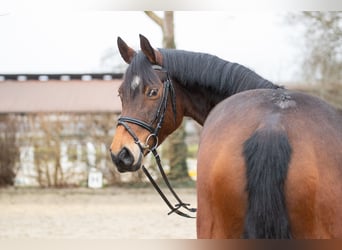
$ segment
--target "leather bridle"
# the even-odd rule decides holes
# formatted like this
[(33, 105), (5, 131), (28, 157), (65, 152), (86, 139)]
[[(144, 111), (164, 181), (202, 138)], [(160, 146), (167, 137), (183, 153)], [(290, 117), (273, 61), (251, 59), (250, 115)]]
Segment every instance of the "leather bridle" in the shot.
[[(158, 65), (152, 65), (152, 68), (166, 73), (166, 79), (163, 83), (163, 91), (160, 103), (155, 116), (154, 120), (150, 124), (138, 119), (130, 117), (125, 116), (118, 118), (118, 126), (120, 125), (124, 127), (126, 130), (132, 137), (134, 141), (139, 147), (142, 155), (147, 151), (152, 152), (165, 183), (177, 201), (179, 203), (173, 206), (170, 202), (147, 170), (143, 164), (142, 168), (145, 174), (156, 190), (167, 205), (171, 210), (168, 214), (169, 215), (174, 212), (182, 216), (189, 218), (196, 218), (186, 214), (179, 210), (182, 207), (191, 212), (196, 212), (196, 208), (189, 208), (190, 204), (182, 202), (178, 196), (173, 189), (169, 182), (161, 164), (160, 156), (157, 151), (158, 143), (158, 136), (164, 120), (168, 102), (169, 95), (171, 99), (171, 103), (174, 117), (174, 122), (176, 122), (176, 98), (174, 88), (171, 80), (169, 76), (168, 72)], [(151, 133), (147, 138), (145, 143), (142, 143), (134, 132), (128, 124), (134, 124), (145, 129)], [(149, 144), (151, 139), (154, 141), (151, 147)], [(153, 124), (157, 124), (154, 128)]]
[[(166, 79), (163, 83), (163, 90), (161, 100), (154, 119), (150, 124), (138, 119), (124, 116), (118, 119), (118, 125), (124, 126), (127, 131), (132, 137), (134, 141), (139, 147), (142, 152), (147, 149), (151, 150), (158, 147), (158, 135), (164, 120), (165, 115), (168, 102), (168, 98), (170, 94), (174, 118), (176, 121), (176, 106), (175, 93), (171, 79), (169, 78), (169, 74), (162, 67), (158, 65), (153, 65), (152, 68), (166, 73)], [(149, 131), (150, 135), (148, 136), (146, 141), (144, 144), (140, 141), (136, 135), (127, 123), (135, 124)], [(151, 148), (148, 144), (151, 138), (156, 139), (154, 144)], [(155, 128), (152, 124), (156, 123)]]

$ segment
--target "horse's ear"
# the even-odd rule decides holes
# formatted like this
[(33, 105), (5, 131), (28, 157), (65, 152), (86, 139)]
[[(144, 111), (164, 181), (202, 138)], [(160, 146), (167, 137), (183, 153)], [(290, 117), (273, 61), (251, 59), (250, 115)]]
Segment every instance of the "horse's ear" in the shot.
[(119, 51), (122, 57), (126, 63), (130, 64), (132, 60), (136, 53), (135, 50), (134, 50), (127, 45), (119, 36), (117, 39), (117, 43)]
[(161, 57), (160, 52), (154, 49), (151, 45), (147, 38), (140, 34), (139, 36), (140, 38), (140, 46), (142, 51), (150, 62), (152, 64), (156, 64), (161, 65)]

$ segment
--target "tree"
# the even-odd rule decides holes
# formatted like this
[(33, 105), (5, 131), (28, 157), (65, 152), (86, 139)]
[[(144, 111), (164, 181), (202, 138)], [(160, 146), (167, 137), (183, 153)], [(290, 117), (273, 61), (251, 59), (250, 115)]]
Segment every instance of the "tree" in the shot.
[(145, 11), (145, 14), (149, 17), (162, 29), (163, 37), (163, 47), (166, 48), (172, 48), (172, 49), (176, 48), (174, 36), (174, 15), (173, 11), (165, 11), (164, 14), (164, 18), (159, 17), (155, 12), (151, 11)]
[(16, 139), (17, 127), (18, 126), (14, 118), (8, 115), (1, 115), (0, 118), (0, 186), (4, 186), (13, 185), (15, 180), (16, 172), (16, 163), (18, 159), (19, 155), (19, 148), (17, 144), (17, 137)]
[[(184, 122), (183, 122), (179, 129), (171, 135), (164, 143), (163, 148), (163, 155), (169, 157), (169, 165), (171, 166), (169, 176), (172, 179), (185, 179), (189, 178), (188, 173), (186, 160), (187, 156), (187, 147), (185, 141), (185, 135), (186, 137)], [(150, 18), (161, 28), (163, 35), (163, 47), (172, 49), (176, 48), (175, 42), (174, 27), (174, 15), (173, 11), (164, 11), (164, 18), (162, 18), (152, 11), (145, 11), (145, 14)]]
[(289, 16), (290, 23), (295, 24), (303, 24), (304, 26), (305, 51), (303, 63), (303, 73), (305, 80), (323, 85), (340, 84), (342, 83), (342, 12), (301, 12)]

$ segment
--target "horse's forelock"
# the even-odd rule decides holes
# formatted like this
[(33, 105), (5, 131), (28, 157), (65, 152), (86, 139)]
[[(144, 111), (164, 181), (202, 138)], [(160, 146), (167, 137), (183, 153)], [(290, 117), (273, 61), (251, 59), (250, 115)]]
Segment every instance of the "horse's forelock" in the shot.
[[(138, 52), (127, 69), (125, 75), (125, 80), (122, 88), (134, 95), (137, 91), (136, 85), (137, 85), (136, 79), (139, 78), (140, 82), (139, 84), (143, 85), (143, 87), (158, 82), (158, 77), (152, 68), (152, 67), (151, 63), (147, 60), (146, 56), (141, 52)], [(132, 83), (134, 83), (136, 88), (132, 88)]]

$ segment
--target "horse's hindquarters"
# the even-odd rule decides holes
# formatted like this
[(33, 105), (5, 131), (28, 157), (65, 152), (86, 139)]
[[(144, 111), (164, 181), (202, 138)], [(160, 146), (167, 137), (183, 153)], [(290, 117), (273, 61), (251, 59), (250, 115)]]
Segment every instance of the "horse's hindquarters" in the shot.
[[(241, 238), (243, 233), (243, 226), (246, 207), (246, 196), (244, 191), (245, 183), (245, 175), (243, 166), (238, 166), (235, 164), (229, 164), (224, 154), (218, 156), (212, 157), (199, 158), (197, 181), (198, 193), (198, 211), (197, 215), (198, 231), (198, 238)], [(235, 165), (236, 169), (226, 167)], [(232, 162), (240, 162), (235, 160), (232, 159)], [(210, 168), (209, 166), (215, 166), (214, 168)], [(220, 164), (224, 162), (224, 166)]]
[[(256, 131), (262, 129), (266, 131), (283, 131), (287, 138), (292, 152), (285, 177), (285, 185), (282, 189), (285, 195), (284, 207), (288, 217), (290, 235), (294, 238), (342, 238), (342, 181), (342, 119), (334, 109), (318, 99), (298, 93), (282, 90), (255, 90), (242, 93), (231, 97), (222, 102), (211, 112), (203, 128), (198, 156), (198, 238), (238, 238), (243, 237), (246, 214), (250, 206), (249, 192), (247, 192), (247, 167), (243, 147)], [(259, 147), (254, 159), (263, 157), (267, 160), (268, 154), (263, 154), (263, 149)], [(261, 207), (255, 214), (264, 213), (265, 218), (269, 218), (270, 210)], [(276, 142), (273, 138), (268, 138), (269, 146)], [(277, 179), (272, 180), (277, 184)], [(283, 153), (278, 156), (282, 157)]]
[(216, 123), (217, 126), (205, 128), (202, 133), (200, 146), (198, 154), (197, 186), (198, 192), (198, 213), (197, 218), (198, 228), (198, 238), (241, 238), (243, 234), (243, 228), (245, 212), (247, 204), (247, 198), (245, 190), (246, 183), (244, 162), (241, 152), (241, 147), (234, 146), (239, 143), (240, 133), (231, 134), (228, 139), (225, 133), (221, 133), (219, 128), (220, 124)]

